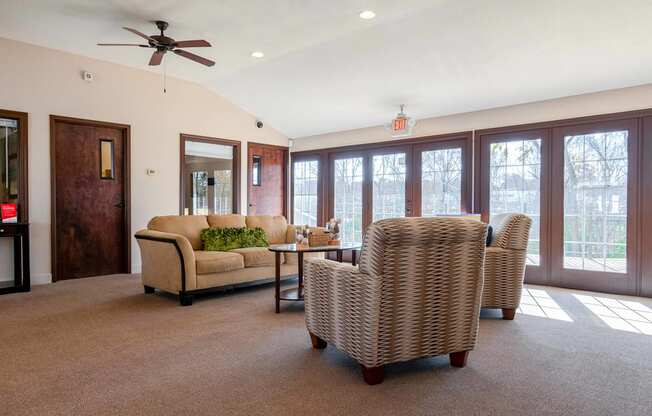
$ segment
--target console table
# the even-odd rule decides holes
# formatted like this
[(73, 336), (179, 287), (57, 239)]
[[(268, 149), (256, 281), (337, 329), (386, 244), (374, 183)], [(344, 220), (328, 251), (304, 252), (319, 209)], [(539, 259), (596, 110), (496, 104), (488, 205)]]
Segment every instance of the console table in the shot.
[(20, 292), (26, 292), (30, 291), (30, 271), (29, 240), (29, 223), (0, 223), (0, 237), (9, 237), (14, 239), (14, 281), (0, 282), (0, 294)]

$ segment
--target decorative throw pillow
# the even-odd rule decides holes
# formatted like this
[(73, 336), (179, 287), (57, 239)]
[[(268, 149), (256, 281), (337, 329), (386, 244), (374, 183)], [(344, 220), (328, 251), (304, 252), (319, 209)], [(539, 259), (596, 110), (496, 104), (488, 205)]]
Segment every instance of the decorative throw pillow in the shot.
[(209, 251), (228, 251), (239, 248), (256, 247), (266, 247), (269, 245), (263, 228), (243, 228), (207, 228), (202, 231), (200, 237), (204, 246), (204, 250)]

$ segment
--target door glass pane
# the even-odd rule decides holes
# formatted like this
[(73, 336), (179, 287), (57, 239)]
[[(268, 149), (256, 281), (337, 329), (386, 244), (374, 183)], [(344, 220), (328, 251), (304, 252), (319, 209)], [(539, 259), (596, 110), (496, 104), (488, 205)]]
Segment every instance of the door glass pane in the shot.
[(114, 144), (112, 140), (104, 139), (100, 141), (100, 175), (101, 179), (115, 179), (114, 168)]
[(378, 221), (379, 219), (405, 217), (406, 166), (406, 153), (394, 153), (394, 154), (373, 155), (373, 222)]
[(462, 171), (462, 149), (458, 148), (426, 151), (421, 153), (421, 197), (422, 201), (421, 205), (422, 216), (427, 217), (438, 215), (461, 215)]
[(208, 173), (204, 171), (195, 171), (191, 173), (192, 183), (192, 211), (191, 215), (208, 215)]
[(294, 162), (294, 172), (293, 176), (294, 180), (293, 187), (294, 198), (293, 202), (294, 212), (293, 221), (295, 224), (302, 225), (317, 226), (317, 200), (318, 196), (317, 189), (319, 174), (319, 162), (315, 160), (312, 161), (306, 161)]
[(184, 215), (230, 214), (234, 211), (233, 188), (233, 156), (234, 150), (233, 146), (201, 141), (193, 141), (187, 140), (185, 144), (184, 153), (184, 168), (186, 175), (184, 186), (185, 190), (184, 201)]
[(627, 146), (628, 131), (614, 131), (613, 132), (568, 136), (564, 138), (565, 149), (564, 184), (564, 268), (619, 273), (627, 273), (626, 251), (627, 247), (627, 185), (628, 169)]
[(233, 208), (232, 189), (233, 191), (232, 172), (230, 169), (223, 169), (213, 171), (214, 177), (214, 210), (215, 214), (223, 215), (228, 214), (233, 212)]
[(343, 242), (356, 242), (360, 243), (362, 240), (362, 201), (363, 193), (362, 189), (363, 177), (363, 158), (357, 156), (356, 158), (338, 159), (334, 161), (334, 210), (335, 218), (341, 220), (341, 238)]
[(490, 217), (505, 213), (522, 213), (532, 218), (533, 223), (528, 244), (527, 265), (540, 265), (540, 201), (541, 173), (541, 139), (529, 139), (500, 142), (493, 142), (490, 146), (490, 178), (489, 183)]

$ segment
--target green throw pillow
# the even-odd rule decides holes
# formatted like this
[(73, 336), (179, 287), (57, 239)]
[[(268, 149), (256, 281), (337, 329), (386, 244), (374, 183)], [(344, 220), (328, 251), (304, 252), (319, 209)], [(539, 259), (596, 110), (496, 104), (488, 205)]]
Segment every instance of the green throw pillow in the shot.
[(268, 243), (264, 230), (258, 227), (254, 228), (209, 228), (202, 230), (200, 237), (204, 246), (204, 250), (209, 251), (228, 251), (239, 248), (256, 247), (267, 247)]

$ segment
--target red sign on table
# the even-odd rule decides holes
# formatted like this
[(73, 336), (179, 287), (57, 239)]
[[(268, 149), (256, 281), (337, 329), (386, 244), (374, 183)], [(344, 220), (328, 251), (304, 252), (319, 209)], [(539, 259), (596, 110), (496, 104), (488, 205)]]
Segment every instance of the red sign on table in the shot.
[(0, 204), (1, 217), (2, 223), (17, 223), (17, 204)]

